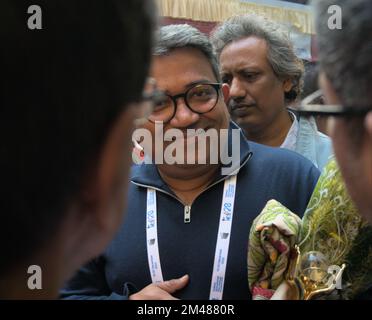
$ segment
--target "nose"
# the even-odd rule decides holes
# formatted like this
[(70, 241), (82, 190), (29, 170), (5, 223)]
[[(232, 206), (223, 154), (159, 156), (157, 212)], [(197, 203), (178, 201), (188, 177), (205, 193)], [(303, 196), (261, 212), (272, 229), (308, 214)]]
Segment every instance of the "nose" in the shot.
[(173, 118), (171, 119), (170, 124), (172, 127), (181, 128), (186, 128), (195, 123), (199, 120), (200, 116), (200, 115), (192, 111), (185, 103), (185, 102), (183, 98), (178, 98), (177, 101), (176, 112)]
[(246, 93), (246, 89), (243, 82), (237, 77), (233, 77), (233, 78), (230, 85), (230, 98), (233, 99), (241, 98), (245, 97)]

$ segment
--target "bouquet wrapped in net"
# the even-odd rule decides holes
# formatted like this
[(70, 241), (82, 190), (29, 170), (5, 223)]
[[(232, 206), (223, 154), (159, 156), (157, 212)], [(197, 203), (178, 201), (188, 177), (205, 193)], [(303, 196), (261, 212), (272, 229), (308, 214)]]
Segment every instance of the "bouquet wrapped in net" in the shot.
[(249, 286), (254, 299), (269, 299), (284, 281), (290, 281), (298, 291), (297, 298), (302, 299), (310, 299), (336, 291), (344, 299), (352, 299), (372, 286), (372, 227), (362, 220), (348, 194), (336, 162), (333, 158), (327, 165), (319, 179), (302, 220), (288, 209), (275, 200), (270, 200), (260, 214), (255, 220), (250, 231), (248, 254), (248, 274)]

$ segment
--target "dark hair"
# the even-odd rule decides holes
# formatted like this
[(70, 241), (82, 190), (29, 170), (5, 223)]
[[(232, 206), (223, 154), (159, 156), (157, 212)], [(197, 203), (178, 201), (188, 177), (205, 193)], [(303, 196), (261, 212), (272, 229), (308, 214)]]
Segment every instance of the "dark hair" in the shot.
[(29, 1), (7, 0), (1, 2), (0, 39), (2, 44), (1, 73), (5, 86), (1, 89), (0, 136), (1, 203), (0, 208), (0, 273), (4, 272), (18, 262), (29, 257), (42, 247), (57, 229), (71, 201), (79, 196), (83, 180), (89, 169), (95, 166), (100, 150), (111, 127), (127, 105), (140, 99), (145, 78), (148, 71), (151, 52), (154, 7), (151, 0), (101, 0), (81, 1), (51, 0), (33, 1), (32, 4), (39, 5), (42, 11), (42, 29), (29, 30), (27, 20), (32, 15), (27, 13)]
[[(313, 1), (316, 9), (316, 22), (317, 40), (319, 51), (320, 66), (332, 84), (335, 91), (340, 98), (343, 104), (349, 106), (356, 108), (362, 108), (371, 105), (372, 97), (372, 22), (372, 1), (368, 0), (326, 0), (320, 1)], [(341, 14), (340, 18), (342, 22), (341, 29), (330, 28), (329, 23), (332, 16), (329, 12), (330, 7), (339, 8)]]

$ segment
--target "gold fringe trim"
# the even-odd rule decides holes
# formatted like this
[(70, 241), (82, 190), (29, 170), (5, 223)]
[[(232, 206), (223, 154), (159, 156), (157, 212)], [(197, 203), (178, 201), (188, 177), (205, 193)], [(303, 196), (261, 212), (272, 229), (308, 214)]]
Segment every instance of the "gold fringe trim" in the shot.
[(221, 22), (234, 15), (247, 14), (247, 13), (260, 15), (277, 22), (288, 23), (296, 27), (301, 33), (314, 34), (313, 18), (310, 11), (264, 5), (253, 3), (242, 2), (238, 0), (157, 0), (160, 15), (175, 18), (189, 19), (198, 21)]

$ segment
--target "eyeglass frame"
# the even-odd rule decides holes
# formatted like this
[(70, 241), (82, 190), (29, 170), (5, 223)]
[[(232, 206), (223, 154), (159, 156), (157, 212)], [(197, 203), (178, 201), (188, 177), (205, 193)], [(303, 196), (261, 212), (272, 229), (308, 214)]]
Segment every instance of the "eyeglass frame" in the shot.
[(148, 93), (143, 93), (141, 98), (139, 102), (141, 103), (150, 102), (149, 106), (146, 109), (144, 104), (143, 106), (142, 104), (142, 108), (144, 108), (142, 116), (135, 119), (134, 122), (135, 126), (140, 126), (144, 124), (148, 121), (149, 116), (150, 116), (154, 109), (155, 105), (163, 100), (165, 95), (163, 91), (156, 89), (152, 91), (154, 92)]
[[(163, 123), (167, 123), (171, 121), (174, 117), (177, 111), (178, 104), (177, 101), (179, 98), (183, 98), (183, 100), (186, 106), (193, 112), (199, 114), (204, 114), (209, 112), (213, 110), (217, 104), (220, 97), (220, 91), (222, 84), (223, 83), (198, 83), (192, 86), (182, 93), (176, 95), (172, 95), (166, 94), (167, 93), (161, 91), (163, 96), (169, 97), (172, 100), (174, 108), (174, 111), (171, 117), (166, 121), (162, 121)], [(187, 95), (190, 91), (198, 86), (202, 86), (203, 85), (209, 85), (213, 87), (213, 88), (216, 92), (217, 96), (215, 104), (208, 111), (200, 112), (194, 110), (189, 104), (187, 100)], [(148, 118), (148, 121), (154, 123), (156, 122)]]
[(310, 102), (316, 99), (322, 97), (323, 93), (321, 89), (319, 89), (306, 97), (301, 101), (300, 105), (296, 110), (300, 115), (309, 116), (333, 116), (337, 117), (350, 116), (365, 116), (368, 112), (372, 111), (372, 105), (368, 107), (360, 108), (356, 108), (354, 107), (335, 104), (332, 105), (328, 104), (310, 104)]

